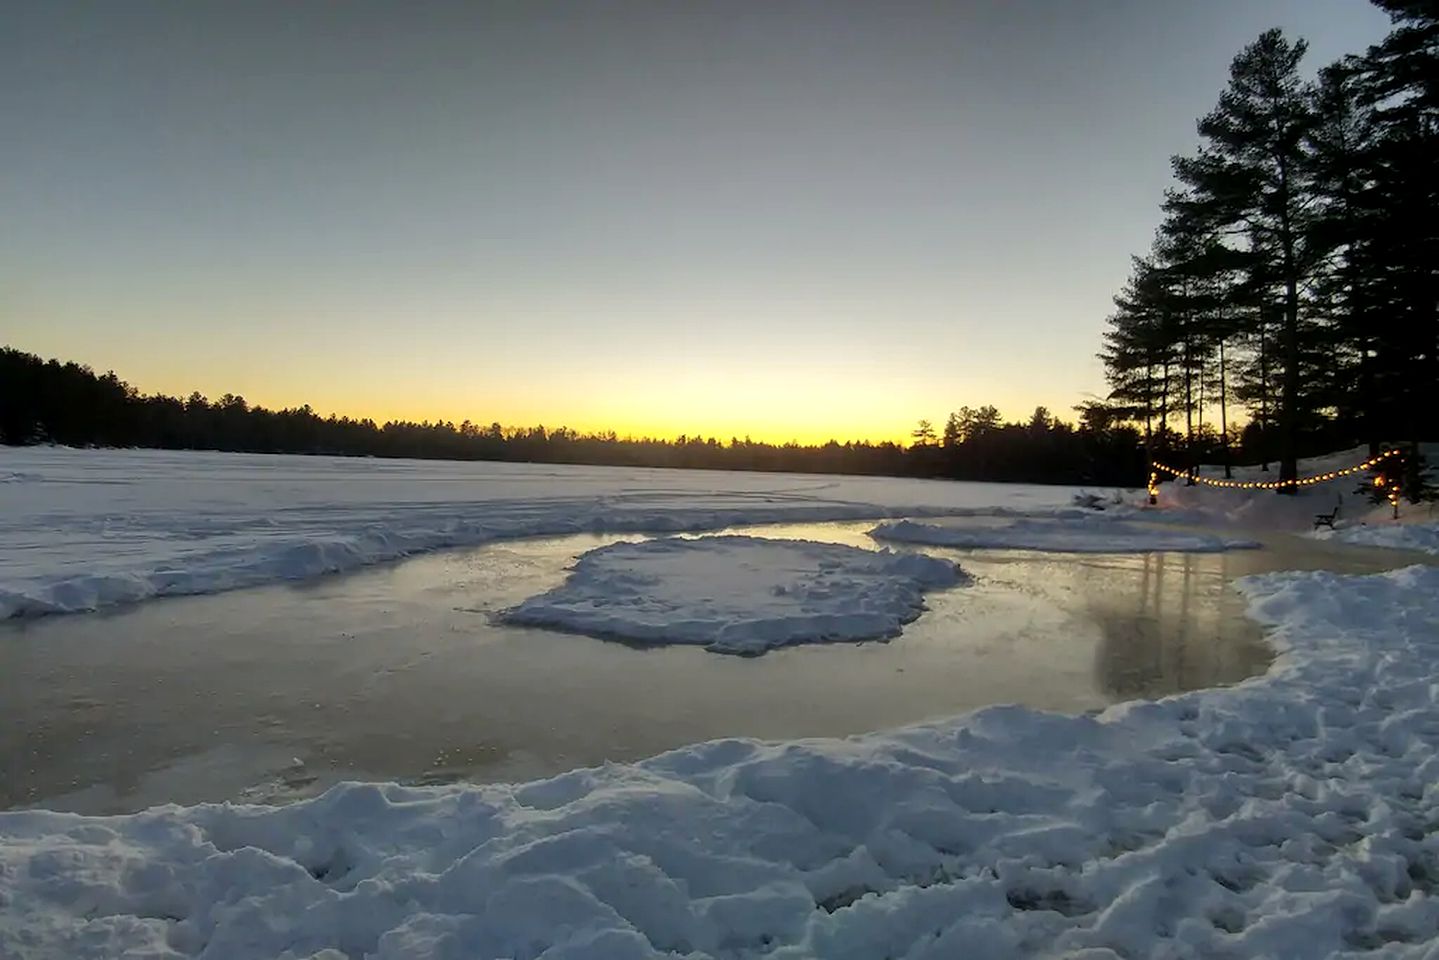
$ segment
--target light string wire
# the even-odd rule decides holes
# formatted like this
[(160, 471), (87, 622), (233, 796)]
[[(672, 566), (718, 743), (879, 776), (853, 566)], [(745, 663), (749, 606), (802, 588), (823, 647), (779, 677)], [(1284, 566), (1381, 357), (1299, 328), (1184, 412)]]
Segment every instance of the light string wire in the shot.
[[(1277, 489), (1315, 485), (1371, 469), (1385, 460), (1401, 453), (1399, 449), (1391, 449), (1358, 464), (1344, 469), (1317, 474), (1307, 477), (1275, 481), (1245, 481), (1218, 479), (1192, 475), (1188, 472), (1153, 460), (1148, 488), (1151, 495), (1157, 494), (1160, 471), (1177, 478), (1184, 477), (1200, 484), (1222, 488), (1243, 489)], [(1398, 495), (1397, 485), (1392, 485), (1388, 495), (1391, 502), (1397, 501)], [(1384, 486), (1382, 476), (1376, 478), (1376, 486)]]

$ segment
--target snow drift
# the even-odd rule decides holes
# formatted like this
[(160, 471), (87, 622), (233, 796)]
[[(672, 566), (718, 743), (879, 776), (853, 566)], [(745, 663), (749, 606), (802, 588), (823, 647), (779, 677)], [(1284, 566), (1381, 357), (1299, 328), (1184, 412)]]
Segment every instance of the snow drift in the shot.
[(1383, 525), (1343, 526), (1333, 531), (1318, 531), (1327, 539), (1333, 539), (1349, 544), (1411, 550), (1439, 555), (1439, 522), (1413, 522)]
[(973, 518), (946, 518), (922, 522), (906, 519), (881, 523), (869, 533), (878, 540), (960, 548), (1010, 549), (1078, 553), (1211, 552), (1259, 547), (1256, 541), (1150, 527), (1107, 517), (1072, 512), (1056, 517), (1019, 517), (996, 522)]
[(101, 818), (35, 811), (0, 813), (0, 956), (11, 957), (378, 957), (652, 958), (677, 956), (794, 958), (1245, 957), (1431, 957), (1439, 938), (1439, 688), (1430, 679), (1439, 653), (1439, 569), (1417, 567), (1365, 578), (1316, 573), (1266, 575), (1241, 582), (1282, 653), (1269, 674), (1240, 686), (1121, 706), (1089, 718), (998, 707), (946, 722), (844, 740), (773, 743), (727, 740), (685, 748), (637, 764), (601, 766), (530, 784), (432, 788), (352, 783), (288, 808), (210, 805)]

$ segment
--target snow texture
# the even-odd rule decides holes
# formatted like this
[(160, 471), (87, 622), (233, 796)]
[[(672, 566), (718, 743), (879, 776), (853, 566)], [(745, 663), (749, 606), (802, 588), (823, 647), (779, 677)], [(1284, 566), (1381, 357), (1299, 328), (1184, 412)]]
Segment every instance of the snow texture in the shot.
[(206, 593), (325, 574), (448, 547), (470, 546), (505, 538), (590, 532), (671, 532), (713, 530), (740, 524), (919, 516), (995, 509), (1050, 510), (1070, 501), (1074, 488), (983, 484), (947, 484), (901, 479), (493, 463), (471, 463), (187, 452), (0, 448), (0, 618), (87, 610), (164, 595)]
[(1013, 549), (1077, 553), (1209, 552), (1259, 547), (1255, 541), (1150, 527), (1094, 514), (1071, 512), (1051, 517), (1017, 517), (1001, 523), (978, 521), (973, 518), (941, 519), (922, 522), (907, 519), (881, 523), (869, 533), (878, 540), (961, 548)]
[(502, 618), (513, 623), (541, 626), (650, 645), (695, 643), (715, 652), (753, 655), (786, 644), (861, 640), (891, 637), (923, 611), (923, 591), (957, 584), (961, 577), (954, 563), (918, 554), (900, 554), (818, 542), (725, 536), (620, 543), (592, 550), (578, 560), (564, 584), (504, 612)]
[(948, 721), (844, 740), (707, 742), (635, 764), (580, 770), (533, 784), (421, 788), (351, 783), (294, 806), (168, 806), (122, 817), (90, 817), (41, 811), (0, 813), (0, 957), (178, 957), (546, 958), (758, 957), (763, 958), (1216, 958), (1433, 957), (1439, 944), (1439, 703), (1439, 568), (1413, 567), (1377, 576), (1283, 573), (1240, 581), (1281, 654), (1268, 674), (1235, 687), (1119, 706), (1092, 717), (1065, 717), (1006, 706)]
[(1351, 544), (1412, 550), (1439, 555), (1439, 523), (1427, 522), (1385, 524), (1377, 523), (1370, 525), (1342, 527), (1334, 531), (1320, 531), (1328, 535), (1325, 539), (1332, 539)]

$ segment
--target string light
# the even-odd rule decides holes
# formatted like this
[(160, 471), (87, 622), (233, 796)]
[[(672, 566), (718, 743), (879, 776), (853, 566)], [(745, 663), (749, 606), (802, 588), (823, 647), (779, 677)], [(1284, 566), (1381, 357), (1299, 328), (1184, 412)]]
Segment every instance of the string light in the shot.
[[(1371, 469), (1386, 459), (1398, 455), (1401, 451), (1395, 448), (1354, 466), (1307, 477), (1276, 481), (1245, 481), (1214, 479), (1191, 474), (1186, 470), (1179, 469), (1153, 461), (1149, 487), (1150, 496), (1156, 496), (1160, 470), (1176, 478), (1183, 477), (1199, 484), (1228, 489), (1260, 489), (1275, 490), (1289, 487), (1308, 486), (1329, 481)], [(1390, 502), (1397, 502), (1398, 491), (1397, 486), (1391, 487)], [(1383, 476), (1375, 477), (1375, 486), (1384, 487)]]

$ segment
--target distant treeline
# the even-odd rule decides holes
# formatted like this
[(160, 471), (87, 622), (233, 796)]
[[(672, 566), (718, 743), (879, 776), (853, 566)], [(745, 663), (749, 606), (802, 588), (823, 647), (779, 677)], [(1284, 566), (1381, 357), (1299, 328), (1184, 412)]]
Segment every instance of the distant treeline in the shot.
[[(1302, 67), (1306, 44), (1270, 29), (1238, 53), (1214, 109), (1198, 120), (1199, 149), (1173, 158), (1174, 184), (1164, 193), (1154, 242), (1116, 298), (1101, 354), (1112, 391), (1108, 400), (1116, 414), (1141, 425), (1155, 456), (1169, 462), (1201, 463), (1214, 455), (1202, 435), (1205, 411), (1218, 410), (1219, 435), (1227, 437), (1235, 408), (1245, 412), (1248, 457), (1279, 462), (1281, 480), (1295, 477), (1300, 455), (1364, 442), (1376, 453), (1382, 441), (1439, 439), (1439, 6), (1432, 0), (1373, 0), (1392, 17), (1393, 29), (1380, 43), (1309, 74)], [(1218, 452), (1227, 466), (1232, 453), (1225, 443)]]
[(497, 423), (388, 421), (317, 415), (309, 406), (271, 411), (228, 393), (214, 402), (195, 392), (187, 398), (143, 394), (111, 372), (100, 374), (81, 364), (48, 360), (8, 347), (0, 349), (0, 442), (11, 445), (54, 443), (67, 445), (469, 460), (481, 460), (909, 476), (994, 481), (1136, 486), (1144, 484), (1146, 468), (1140, 433), (1094, 405), (1085, 409), (1078, 426), (1062, 422), (1041, 408), (1027, 423), (1002, 423), (995, 407), (965, 408), (951, 417), (941, 437), (923, 423), (912, 445), (865, 441), (809, 445), (691, 436), (670, 439), (622, 437), (613, 432), (582, 434), (564, 427), (504, 427)]

